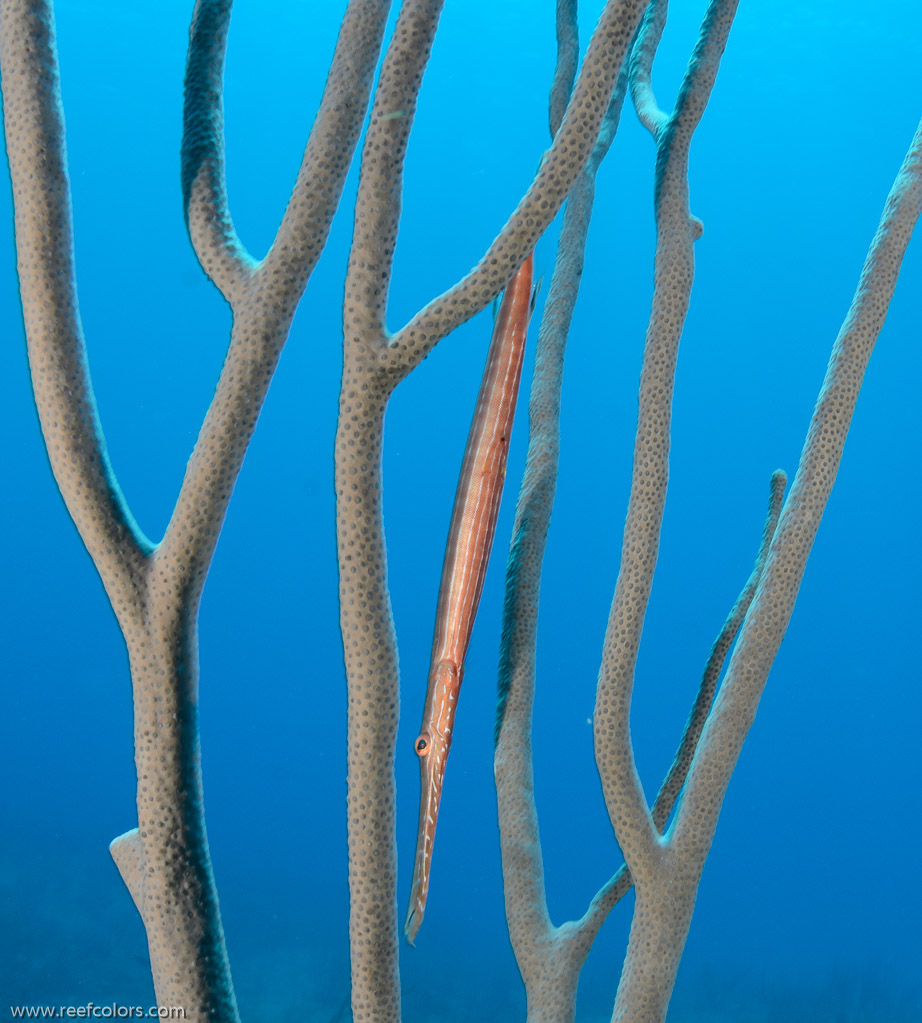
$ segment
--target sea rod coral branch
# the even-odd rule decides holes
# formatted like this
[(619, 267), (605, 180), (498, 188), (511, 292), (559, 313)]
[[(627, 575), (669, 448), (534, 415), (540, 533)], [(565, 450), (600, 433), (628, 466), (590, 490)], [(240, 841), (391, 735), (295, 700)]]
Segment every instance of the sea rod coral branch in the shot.
[[(678, 347), (689, 303), (694, 271), (693, 245), (697, 232), (688, 204), (688, 155), (692, 135), (707, 103), (736, 8), (736, 0), (716, 0), (709, 5), (673, 111), (654, 134), (657, 152), (654, 204), (656, 220), (656, 248), (654, 260), (654, 292), (643, 355), (630, 496), (623, 536), (619, 572), (603, 645), (594, 719), (595, 753), (608, 811), (626, 862), (638, 887), (656, 878), (659, 838), (637, 776), (629, 727), (629, 712), (640, 637), (656, 564), (667, 487), (673, 386)], [(634, 61), (634, 71), (643, 63)]]
[(752, 721), (771, 666), (789, 622), (818, 526), (833, 486), (861, 384), (894, 291), (905, 251), (922, 210), (922, 125), (921, 121), (891, 190), (869, 251), (850, 307), (835, 342), (806, 437), (799, 464), (776, 529), (759, 585), (695, 756), (672, 830), (671, 843), (678, 853), (701, 849), (704, 834), (712, 833), (727, 784)]
[(394, 759), (399, 698), (397, 651), (389, 598), (382, 512), (381, 454), (384, 413), (393, 388), (441, 338), (498, 294), (561, 205), (592, 150), (643, 5), (635, 0), (611, 0), (606, 4), (576, 84), (568, 113), (533, 186), (474, 271), (453, 289), (431, 303), (392, 337), (386, 330), (387, 299), (399, 220), (404, 160), (417, 97), (442, 6), (437, 0), (406, 0), (383, 61), (363, 151), (344, 306), (344, 363), (336, 446), (337, 535), (340, 576), (340, 608), (349, 697), (349, 824), (353, 1014), (357, 1023), (395, 1023), (400, 1017), (397, 953)]
[(593, 151), (644, 5), (633, 0), (608, 0), (593, 33), (560, 124), (532, 182), (507, 221), (474, 268), (461, 281), (431, 301), (389, 339), (379, 358), (401, 376), (412, 370), (439, 340), (485, 307), (497, 296), (561, 207)]
[(233, 306), (234, 322), (230, 348), (162, 543), (155, 546), (137, 529), (108, 461), (91, 387), (77, 305), (71, 216), (52, 7), (46, 0), (4, 0), (0, 6), (0, 42), (6, 130), (14, 193), (19, 274), (36, 401), (54, 473), (68, 508), (99, 571), (126, 640), (133, 683), (138, 826), (112, 842), (112, 854), (145, 924), (156, 993), (161, 1004), (183, 1006), (186, 1020), (236, 1022), (237, 1014), (205, 830), (199, 757), (197, 613), (202, 590), (233, 487), (299, 298), (322, 248), (361, 127), (388, 6), (371, 0), (351, 0), (320, 109), (285, 219), (269, 258), (257, 266), (237, 240), (228, 212), (224, 184), (221, 98), (224, 48), (230, 4), (221, 0), (200, 0), (196, 7), (187, 74), (183, 183), (189, 205), (187, 219), (199, 258)]
[(12, 178), (19, 281), (35, 398), (52, 469), (75, 525), (100, 571), (102, 580), (123, 629), (138, 626), (146, 558), (152, 547), (130, 514), (111, 467), (91, 385), (82, 326), (79, 317), (74, 266), (72, 215), (52, 5), (46, 0), (6, 0), (0, 7), (0, 63), (7, 154)]
[[(578, 976), (605, 914), (555, 927), (549, 914), (534, 792), (531, 731), (536, 674), (537, 625), (542, 565), (556, 487), (560, 442), (560, 409), (564, 354), (582, 272), (597, 171), (615, 135), (626, 90), (626, 73), (622, 71), (587, 167), (580, 173), (566, 202), (553, 272), (540, 326), (529, 405), (529, 439), (525, 470), (518, 497), (507, 567), (500, 654), (494, 760), (507, 923), (512, 945), (525, 986), (530, 1023), (568, 1023), (574, 1019)], [(549, 117), (552, 133), (558, 126), (567, 97), (562, 92), (573, 73), (578, 47), (575, 4), (561, 0), (557, 7), (558, 57), (549, 99)]]

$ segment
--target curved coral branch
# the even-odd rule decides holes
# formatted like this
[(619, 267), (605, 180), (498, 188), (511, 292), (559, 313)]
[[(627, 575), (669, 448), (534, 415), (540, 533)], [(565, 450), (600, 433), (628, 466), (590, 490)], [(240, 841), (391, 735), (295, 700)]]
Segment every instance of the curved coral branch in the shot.
[(922, 126), (921, 122), (892, 188), (862, 270), (854, 297), (833, 348), (797, 469), (777, 527), (760, 581), (690, 770), (670, 838), (676, 854), (706, 855), (724, 794), (791, 615), (817, 529), (833, 485), (864, 373), (889, 307), (905, 251), (922, 209)]
[(350, 0), (342, 22), (320, 104), (305, 150), (294, 188), (272, 246), (259, 268), (259, 274), (275, 288), (284, 287), (297, 294), (302, 290), (325, 245), (363, 125), (391, 0)]
[(97, 568), (123, 629), (136, 626), (139, 619), (143, 580), (152, 546), (136, 523), (124, 499), (110, 462), (92, 388), (78, 303), (74, 263), (72, 214), (52, 5), (44, 0), (21, 0), (0, 6), (0, 64), (2, 71), (4, 125), (14, 198), (18, 273), (35, 399), (51, 465), (64, 501)]
[(619, 572), (604, 641), (594, 720), (596, 758), (609, 814), (626, 861), (637, 884), (653, 880), (659, 871), (660, 837), (652, 819), (637, 774), (630, 735), (629, 715), (636, 659), (657, 557), (667, 487), (672, 397), (679, 342), (689, 304), (694, 271), (693, 244), (701, 226), (690, 215), (688, 189), (688, 155), (692, 134), (706, 105), (738, 0), (713, 0), (706, 13), (675, 110), (654, 134), (657, 150), (655, 183), (656, 249), (654, 264), (654, 294), (644, 349), (630, 495), (624, 531)]
[(230, 0), (198, 0), (191, 37), (187, 71), (185, 131), (183, 149), (183, 179), (190, 229), (201, 263), (233, 306), (234, 322), (227, 356), (183, 479), (177, 503), (157, 557), (160, 569), (198, 599), (241, 464), (302, 293), (325, 243), (361, 129), (389, 5), (385, 0), (351, 0), (341, 27), (325, 89), (293, 193), (274, 244), (262, 264), (255, 265), (239, 243), (228, 211), (225, 187), (220, 89)]
[(652, 64), (665, 27), (668, 4), (668, 0), (651, 0), (644, 15), (631, 56), (630, 67), (630, 89), (633, 102), (640, 121), (656, 139), (667, 119), (667, 115), (659, 106), (652, 87)]
[(197, 0), (192, 17), (184, 89), (183, 131), (181, 151), (181, 180), (184, 215), (193, 247), (203, 269), (229, 302), (256, 264), (239, 239), (229, 210), (226, 182), (223, 99), (223, 79), (227, 39), (233, 0)]
[(776, 469), (770, 480), (768, 509), (756, 560), (750, 576), (736, 600), (712, 646), (693, 705), (673, 761), (653, 803), (652, 817), (657, 830), (662, 832), (684, 784), (717, 689), (717, 683), (727, 655), (740, 629), (754, 597), (766, 563), (771, 543), (779, 521), (787, 478), (783, 471)]
[(492, 302), (527, 255), (565, 201), (578, 175), (588, 162), (598, 140), (614, 89), (631, 43), (643, 4), (632, 0), (609, 0), (593, 33), (561, 123), (533, 181), (508, 220), (475, 267), (463, 279), (430, 302), (390, 338), (379, 358), (399, 377), (411, 371), (442, 338)]
[[(541, 571), (556, 487), (560, 429), (560, 402), (565, 348), (580, 283), (594, 191), (594, 176), (615, 135), (626, 87), (626, 75), (621, 74), (588, 165), (578, 177), (566, 203), (553, 273), (540, 327), (529, 406), (529, 440), (525, 471), (519, 493), (507, 567), (500, 660), (494, 762), (507, 920), (511, 941), (528, 996), (529, 1020), (563, 1023), (574, 1018), (577, 979), (597, 930), (571, 922), (555, 928), (547, 910), (544, 870), (534, 795), (531, 730), (535, 684), (537, 626)], [(558, 62), (550, 97), (551, 125), (561, 104), (560, 83), (576, 60), (577, 46), (575, 5), (558, 4)]]
[(577, 0), (557, 0), (556, 15), (556, 29), (557, 57), (549, 97), (549, 123), (551, 139), (556, 134), (564, 117), (571, 93), (579, 62), (579, 44)]

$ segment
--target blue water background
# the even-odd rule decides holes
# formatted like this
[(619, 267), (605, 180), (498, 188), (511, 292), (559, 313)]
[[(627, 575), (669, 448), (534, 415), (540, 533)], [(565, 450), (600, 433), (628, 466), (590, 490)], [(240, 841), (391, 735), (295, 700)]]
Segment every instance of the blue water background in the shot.
[[(920, 723), (919, 395), (922, 251), (916, 238), (866, 379), (844, 458), (791, 624), (725, 802), (678, 979), (671, 1020), (906, 1020), (921, 1019), (918, 755)], [(679, 355), (668, 508), (632, 707), (637, 765), (650, 798), (668, 766), (712, 639), (752, 566), (772, 469), (794, 470), (821, 376), (885, 199), (919, 116), (922, 14), (915, 3), (744, 0), (691, 159), (692, 210), (704, 220), (692, 306)], [(354, 167), (325, 252), (307, 289), (231, 504), (201, 609), (202, 737), (208, 831), (243, 1018), (326, 1021), (343, 1017), (348, 988), (345, 808), (345, 693), (336, 604), (332, 456), (341, 354), (341, 301), (356, 175)], [(0, 1005), (152, 1001), (143, 929), (105, 849), (135, 823), (130, 690), (124, 646), (96, 574), (62, 505), (48, 468), (30, 392), (16, 289), (9, 191), (0, 193), (0, 411), (5, 439), (1, 554), (4, 703), (0, 721)], [(178, 175), (183, 64), (191, 3), (166, 0), (159, 5), (59, 2), (57, 16), (73, 195), (80, 303), (96, 394), (113, 464), (133, 513), (151, 537), (160, 538), (226, 349), (230, 313), (198, 267), (183, 230)], [(553, 919), (577, 917), (620, 860), (602, 802), (590, 744), (594, 686), (624, 520), (641, 347), (651, 290), (653, 146), (629, 106), (599, 180), (586, 266), (567, 359), (560, 482), (543, 582), (534, 769)], [(510, 213), (548, 143), (546, 97), (554, 59), (553, 3), (448, 3), (413, 128), (388, 322), (393, 329), (470, 268)], [(502, 570), (528, 427), (521, 403), (497, 541), (468, 664), (442, 810), (429, 906), (417, 947), (401, 953), (407, 1021), (523, 1019), (525, 1002), (504, 927), (491, 755)], [(412, 746), (421, 714), (435, 600), (455, 481), (491, 326), (487, 311), (447, 338), (395, 393), (386, 421), (385, 504), (392, 593), (403, 675), (398, 816), (402, 915), (415, 843), (418, 781)], [(259, 257), (273, 239), (316, 107), (343, 4), (239, 0), (231, 31), (226, 90), (228, 177), (233, 216), (244, 243)], [(613, 911), (582, 975), (579, 1019), (608, 1019), (629, 923), (629, 899)], [(662, 104), (671, 104), (704, 4), (676, 1), (654, 79)], [(537, 247), (538, 274), (551, 275), (555, 229)], [(601, 6), (583, 4), (584, 45)]]

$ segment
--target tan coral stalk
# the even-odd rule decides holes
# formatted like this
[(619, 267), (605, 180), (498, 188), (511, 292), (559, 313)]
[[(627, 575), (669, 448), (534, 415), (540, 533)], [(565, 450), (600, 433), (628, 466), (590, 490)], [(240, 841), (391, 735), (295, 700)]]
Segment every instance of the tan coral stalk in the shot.
[(70, 202), (52, 8), (48, 0), (4, 0), (0, 6), (0, 44), (6, 137), (14, 191), (19, 279), (36, 401), (52, 468), (69, 511), (99, 571), (128, 647), (134, 698), (138, 826), (112, 842), (112, 853), (146, 927), (156, 994), (160, 1005), (183, 1007), (186, 1020), (236, 1021), (237, 1013), (205, 831), (199, 751), (197, 618), (201, 593), (234, 484), (298, 300), (325, 241), (362, 122), (388, 5), (374, 0), (353, 0), (346, 14), (317, 119), (289, 205), (270, 253), (259, 263), (248, 254), (234, 232), (224, 188), (221, 89), (230, 0), (199, 0), (195, 7), (187, 68), (183, 176), (186, 219), (199, 260), (231, 305), (234, 318), (229, 350), (162, 542), (156, 546), (141, 533), (125, 503), (108, 460), (92, 391), (77, 304)]

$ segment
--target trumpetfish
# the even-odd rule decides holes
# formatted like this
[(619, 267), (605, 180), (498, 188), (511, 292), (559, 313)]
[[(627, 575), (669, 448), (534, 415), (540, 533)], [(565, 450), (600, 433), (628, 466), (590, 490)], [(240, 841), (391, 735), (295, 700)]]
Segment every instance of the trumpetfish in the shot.
[(414, 745), (420, 764), (421, 792), (418, 831), (410, 904), (403, 932), (412, 945), (425, 913), (432, 854), (444, 776), (467, 652), (490, 555), (504, 483), (509, 442), (521, 375), (527, 329), (534, 302), (532, 292), (533, 256), (531, 252), (507, 285), (498, 311), (459, 476), (441, 578), (422, 727)]

